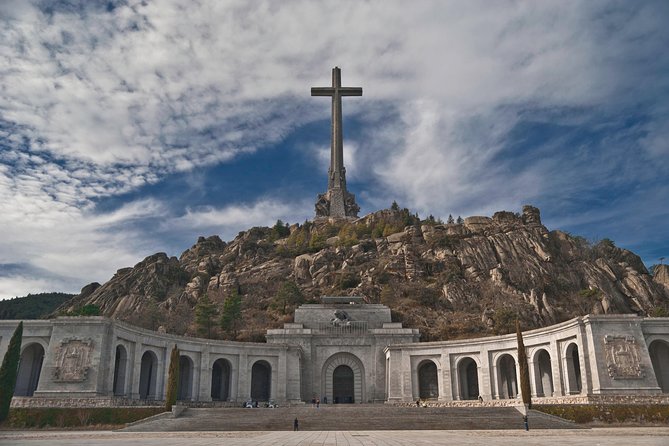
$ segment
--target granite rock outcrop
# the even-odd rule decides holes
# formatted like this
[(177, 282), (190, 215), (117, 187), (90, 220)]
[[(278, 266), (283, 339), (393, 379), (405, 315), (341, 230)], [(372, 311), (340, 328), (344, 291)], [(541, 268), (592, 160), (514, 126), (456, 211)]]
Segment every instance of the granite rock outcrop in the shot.
[(306, 301), (324, 295), (361, 295), (371, 302), (380, 302), (390, 307), (396, 320), (421, 330), (424, 341), (510, 332), (517, 317), (527, 329), (548, 325), (579, 315), (621, 313), (652, 314), (669, 309), (669, 269), (661, 264), (652, 277), (638, 256), (606, 239), (594, 244), (559, 230), (549, 230), (542, 224), (539, 209), (526, 205), (520, 213), (501, 211), (491, 216), (466, 217), (462, 223), (443, 224), (433, 219), (421, 220), (406, 209), (382, 210), (353, 221), (320, 221), (291, 226), (277, 232), (276, 228), (251, 228), (227, 243), (216, 236), (201, 238), (178, 258), (159, 253), (148, 257), (133, 267), (121, 269), (106, 284), (89, 284), (80, 294), (61, 307), (60, 312), (67, 312), (87, 304), (98, 304), (103, 314), (153, 328), (159, 325), (168, 331), (194, 333), (193, 309), (205, 293), (219, 310), (230, 293), (237, 292), (242, 296), (242, 328), (237, 335), (238, 339), (261, 339), (265, 329), (279, 326), (289, 320), (290, 312), (278, 311), (273, 303), (281, 286), (288, 281), (296, 284)]

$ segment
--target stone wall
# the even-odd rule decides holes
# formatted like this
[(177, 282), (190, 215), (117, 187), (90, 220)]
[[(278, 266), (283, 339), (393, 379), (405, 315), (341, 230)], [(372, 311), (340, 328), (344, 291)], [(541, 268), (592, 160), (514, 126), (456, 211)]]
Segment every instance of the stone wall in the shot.
[[(419, 343), (419, 331), (387, 322), (386, 307), (379, 305), (356, 305), (355, 319), (381, 324), (381, 328), (369, 328), (363, 333), (342, 331), (334, 333), (307, 328), (301, 323), (287, 323), (284, 329), (267, 330), (268, 343), (245, 343), (192, 338), (158, 333), (101, 317), (59, 318), (54, 320), (25, 322), (20, 369), (16, 395), (13, 402), (14, 407), (90, 407), (162, 405), (170, 351), (177, 344), (187, 366), (185, 404), (202, 407), (237, 405), (251, 398), (252, 369), (259, 361), (270, 367), (270, 398), (281, 404), (300, 404), (314, 397), (321, 398), (331, 392), (332, 368), (348, 364), (355, 373), (356, 402), (384, 402), (412, 405), (429, 387), (428, 404), (461, 405), (517, 405), (518, 375), (515, 335), (452, 341)], [(662, 373), (656, 379), (656, 369), (669, 368), (669, 358), (662, 357), (669, 349), (669, 318), (645, 318), (632, 315), (600, 315), (576, 318), (562, 323), (523, 333), (528, 355), (533, 401), (543, 404), (630, 404), (669, 403), (669, 384)], [(214, 363), (225, 364), (226, 401), (211, 401)], [(325, 318), (332, 306), (310, 305), (301, 307), (300, 317), (309, 320)], [(4, 354), (18, 321), (0, 321), (0, 356)], [(479, 393), (485, 401), (478, 402)]]

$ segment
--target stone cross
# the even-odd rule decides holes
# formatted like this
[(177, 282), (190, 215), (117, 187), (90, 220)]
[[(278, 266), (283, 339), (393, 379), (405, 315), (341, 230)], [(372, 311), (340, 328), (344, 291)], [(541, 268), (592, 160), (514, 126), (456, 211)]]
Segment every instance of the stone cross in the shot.
[(332, 96), (331, 141), (331, 157), (328, 175), (328, 192), (319, 196), (319, 200), (316, 205), (317, 216), (340, 217), (356, 217), (359, 208), (355, 202), (353, 195), (347, 192), (346, 187), (345, 168), (343, 162), (342, 110), (342, 104), (341, 97), (346, 96), (362, 96), (362, 87), (341, 87), (341, 71), (338, 66), (332, 69), (332, 87), (311, 87), (311, 96)]

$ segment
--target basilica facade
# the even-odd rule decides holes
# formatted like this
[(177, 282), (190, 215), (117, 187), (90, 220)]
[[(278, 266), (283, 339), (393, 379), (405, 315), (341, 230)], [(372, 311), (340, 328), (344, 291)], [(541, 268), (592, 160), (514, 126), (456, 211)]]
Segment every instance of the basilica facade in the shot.
[[(180, 352), (180, 377), (177, 399), (192, 405), (238, 405), (248, 401), (300, 404), (319, 398), (322, 403), (411, 403), (419, 399), (435, 404), (455, 404), (469, 400), (491, 404), (516, 404), (519, 400), (519, 369), (515, 334), (455, 341), (419, 342), (420, 332), (392, 321), (389, 307), (366, 303), (359, 297), (323, 297), (320, 304), (307, 304), (296, 308), (294, 322), (267, 331), (267, 343), (247, 343), (184, 337), (150, 331), (102, 317), (63, 317), (25, 322), (18, 378), (13, 402), (15, 406), (87, 405), (92, 406), (157, 404), (164, 399), (171, 348), (176, 345)], [(648, 318), (631, 315), (599, 315), (582, 317), (523, 333), (528, 358), (533, 399), (544, 402), (635, 401), (640, 399), (669, 402), (669, 318)], [(4, 354), (18, 321), (0, 321), (0, 354)]]

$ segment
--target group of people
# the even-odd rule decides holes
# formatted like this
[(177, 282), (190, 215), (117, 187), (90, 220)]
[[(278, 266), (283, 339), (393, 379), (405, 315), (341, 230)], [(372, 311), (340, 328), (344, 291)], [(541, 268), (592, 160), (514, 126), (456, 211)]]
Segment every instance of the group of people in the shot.
[[(312, 407), (319, 408), (321, 400), (317, 398), (313, 397), (311, 401)], [(327, 396), (324, 396), (323, 399), (323, 403), (326, 404), (327, 404)]]

